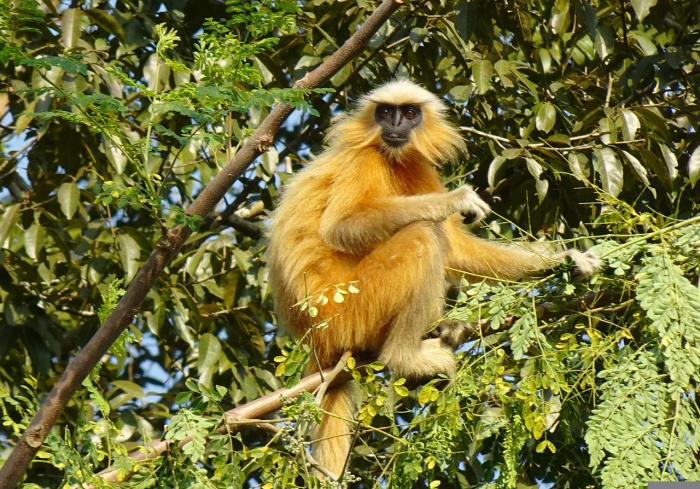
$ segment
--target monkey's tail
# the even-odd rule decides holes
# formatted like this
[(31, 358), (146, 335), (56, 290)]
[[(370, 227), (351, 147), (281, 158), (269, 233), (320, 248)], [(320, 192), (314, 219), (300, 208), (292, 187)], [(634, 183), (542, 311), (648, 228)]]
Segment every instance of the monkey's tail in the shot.
[(322, 420), (315, 430), (314, 434), (317, 441), (312, 446), (312, 455), (318, 463), (339, 478), (344, 470), (353, 443), (353, 430), (351, 421), (355, 416), (357, 409), (357, 402), (359, 398), (359, 386), (352, 380), (339, 385), (329, 388), (323, 398), (321, 408), (329, 414), (322, 415)]

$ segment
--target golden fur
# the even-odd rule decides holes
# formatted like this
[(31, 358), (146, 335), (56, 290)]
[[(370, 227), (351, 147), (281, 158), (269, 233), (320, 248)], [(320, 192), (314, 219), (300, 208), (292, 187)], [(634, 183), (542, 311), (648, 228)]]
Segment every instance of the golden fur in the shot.
[[(542, 257), (524, 249), (492, 243), (472, 236), (463, 227), (460, 212), (482, 218), (490, 209), (469, 186), (447, 192), (435, 167), (462, 152), (465, 145), (457, 129), (445, 120), (446, 107), (436, 96), (409, 81), (387, 83), (361, 99), (355, 112), (332, 128), (329, 147), (287, 183), (271, 223), (268, 260), (272, 293), (279, 322), (297, 336), (311, 340), (320, 367), (334, 366), (346, 350), (380, 359), (399, 376), (418, 378), (455, 373), (454, 352), (439, 339), (423, 339), (428, 327), (442, 317), (446, 267), (457, 269), (476, 277), (519, 278), (563, 260), (563, 255)], [(328, 390), (322, 406), (327, 413), (316, 435), (319, 439), (313, 451), (318, 461), (336, 475), (342, 474), (351, 445), (350, 424), (356, 408), (352, 382)], [(412, 104), (421, 107), (422, 124), (411, 132), (409, 143), (400, 148), (390, 148), (381, 140), (381, 131), (375, 120), (375, 110), (378, 102), (395, 105)], [(330, 299), (325, 306), (312, 300), (319, 313), (315, 318), (297, 305), (307, 297), (316, 298), (323, 290)], [(586, 273), (596, 267), (593, 257), (572, 250), (567, 252)], [(335, 285), (344, 284), (345, 290), (353, 280), (360, 293), (345, 295), (341, 304), (332, 301)], [(313, 328), (325, 320), (328, 327)]]

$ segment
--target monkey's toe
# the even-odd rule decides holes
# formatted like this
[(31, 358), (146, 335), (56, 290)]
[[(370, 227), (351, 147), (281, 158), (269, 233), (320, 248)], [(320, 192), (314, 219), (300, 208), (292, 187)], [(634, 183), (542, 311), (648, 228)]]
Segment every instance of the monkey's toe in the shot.
[(465, 337), (470, 330), (471, 329), (469, 324), (463, 321), (452, 319), (444, 319), (425, 337), (441, 339), (440, 340), (442, 344), (454, 350), (458, 348), (463, 342)]

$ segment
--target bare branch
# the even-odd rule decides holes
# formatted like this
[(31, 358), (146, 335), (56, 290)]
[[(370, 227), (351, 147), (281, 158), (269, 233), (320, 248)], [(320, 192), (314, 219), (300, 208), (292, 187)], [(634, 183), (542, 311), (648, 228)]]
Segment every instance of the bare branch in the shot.
[[(262, 417), (278, 410), (283, 406), (283, 399), (294, 399), (303, 392), (312, 392), (325, 384), (335, 384), (347, 381), (350, 377), (348, 372), (343, 371), (350, 355), (348, 351), (336, 366), (303, 378), (298, 384), (291, 388), (280, 389), (248, 403), (228, 411), (223, 416), (224, 422), (218, 431), (222, 433), (233, 433), (238, 431), (242, 426), (251, 424), (256, 425), (274, 422), (274, 420), (261, 420)], [(170, 449), (170, 442), (163, 440), (132, 453), (130, 457), (136, 462), (154, 459)], [(118, 470), (109, 468), (97, 474), (103, 479), (110, 482), (119, 482), (129, 479), (133, 474), (123, 474), (120, 479)], [(187, 437), (178, 444), (182, 446), (191, 441), (193, 437)]]
[[(85, 346), (70, 362), (62, 375), (40, 407), (37, 413), (0, 470), (0, 489), (13, 489), (18, 485), (31, 461), (41, 446), (58, 417), (83, 381), (117, 338), (132, 322), (135, 315), (140, 311), (144, 299), (157, 278), (178, 252), (191, 233), (189, 228), (178, 226), (164, 233), (110, 316)], [(272, 143), (275, 134), (292, 111), (290, 105), (280, 104), (269, 114), (255, 132), (242, 146), (232, 159), (202, 191), (189, 208), (187, 213), (204, 217), (212, 211), (234, 182), (255, 158), (266, 151)], [(294, 85), (298, 88), (313, 88), (321, 85), (364, 50), (370, 39), (404, 2), (403, 0), (385, 0), (343, 46), (319, 66)]]

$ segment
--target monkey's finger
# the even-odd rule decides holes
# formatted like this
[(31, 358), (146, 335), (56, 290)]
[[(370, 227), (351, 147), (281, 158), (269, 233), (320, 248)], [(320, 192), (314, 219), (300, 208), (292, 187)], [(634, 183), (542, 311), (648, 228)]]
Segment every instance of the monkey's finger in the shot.
[(470, 210), (462, 212), (463, 220), (463, 224), (474, 224), (479, 222), (483, 220), (490, 212), (490, 207), (485, 203), (482, 205), (474, 205)]
[(472, 212), (466, 213), (468, 212), (462, 212), (461, 214), (463, 218), (463, 222), (465, 225), (469, 225), (477, 223), (479, 220), (477, 214)]

